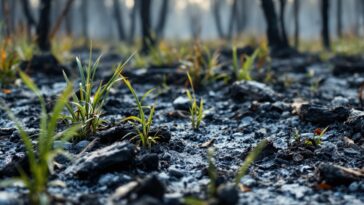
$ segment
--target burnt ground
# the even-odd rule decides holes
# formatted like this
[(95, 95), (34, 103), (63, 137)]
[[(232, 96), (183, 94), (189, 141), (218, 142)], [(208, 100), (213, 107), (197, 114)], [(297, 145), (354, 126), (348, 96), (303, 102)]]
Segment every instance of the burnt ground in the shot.
[[(336, 57), (324, 63), (314, 56), (300, 56), (287, 59), (273, 59), (271, 63), (253, 72), (253, 78), (257, 81), (230, 83), (217, 81), (197, 90), (197, 96), (205, 100), (205, 117), (199, 130), (193, 130), (187, 112), (189, 103), (186, 99), (185, 71), (165, 66), (151, 68), (147, 70), (127, 68), (124, 74), (130, 78), (136, 91), (141, 94), (152, 88), (157, 88), (152, 97), (146, 100), (145, 104), (155, 104), (156, 108), (153, 129), (162, 133), (164, 141), (156, 145), (150, 150), (137, 148), (123, 138), (126, 132), (132, 130), (131, 126), (119, 121), (125, 117), (137, 113), (133, 98), (124, 85), (114, 86), (105, 106), (104, 118), (108, 120), (109, 128), (73, 142), (55, 142), (74, 156), (75, 160), (71, 161), (61, 157), (57, 158), (57, 168), (50, 180), (49, 194), (60, 204), (180, 204), (184, 196), (206, 197), (206, 187), (209, 181), (207, 170), (207, 147), (215, 148), (215, 157), (221, 187), (233, 181), (235, 174), (250, 150), (262, 140), (267, 139), (269, 143), (257, 161), (253, 163), (247, 175), (241, 179), (239, 194), (239, 204), (364, 204), (364, 171), (362, 170), (364, 161), (364, 116), (357, 91), (364, 79), (360, 73), (364, 72), (364, 59), (358, 58)], [(17, 176), (16, 164), (24, 164), (25, 158), (24, 149), (13, 123), (6, 118), (6, 113), (0, 111), (0, 177)], [(10, 86), (11, 93), (0, 94), (27, 128), (27, 132), (37, 136), (39, 104), (35, 96), (22, 86)], [(50, 109), (57, 94), (66, 86), (62, 77), (51, 77), (38, 74), (32, 76), (45, 95)], [(0, 204), (24, 204), (26, 191), (18, 186), (1, 188), (0, 197)], [(99, 71), (99, 80), (110, 76), (111, 65), (116, 62), (115, 56), (107, 55), (102, 61)], [(229, 204), (223, 198), (234, 198), (234, 191), (220, 192), (220, 204)], [(322, 129), (327, 128), (320, 141), (315, 140), (318, 128)], [(87, 164), (81, 159), (87, 159), (92, 162)], [(225, 67), (219, 69), (229, 71), (230, 67)], [(65, 126), (61, 122), (60, 129)]]

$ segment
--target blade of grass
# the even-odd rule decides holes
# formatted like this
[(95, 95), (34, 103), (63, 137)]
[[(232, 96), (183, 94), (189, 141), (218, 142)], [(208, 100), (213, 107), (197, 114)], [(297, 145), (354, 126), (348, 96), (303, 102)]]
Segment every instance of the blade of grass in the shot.
[(248, 170), (250, 166), (256, 159), (266, 146), (268, 142), (266, 141), (268, 140), (263, 140), (249, 153), (241, 167), (240, 167), (236, 176), (235, 181), (235, 182), (237, 186), (240, 182), (241, 178), (245, 175)]

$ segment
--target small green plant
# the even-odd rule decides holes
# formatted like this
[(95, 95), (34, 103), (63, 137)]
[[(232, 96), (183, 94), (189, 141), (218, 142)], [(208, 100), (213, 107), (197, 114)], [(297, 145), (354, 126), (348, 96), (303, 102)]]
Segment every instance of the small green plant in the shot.
[(218, 60), (219, 56), (218, 50), (213, 52), (206, 47), (202, 46), (200, 42), (195, 42), (190, 52), (191, 54), (182, 61), (182, 65), (187, 68), (188, 72), (189, 72), (194, 84), (197, 86), (205, 86), (214, 81), (223, 78), (227, 75), (221, 74), (217, 75), (216, 68), (220, 65)]
[[(236, 80), (252, 80), (251, 73), (251, 71), (254, 67), (254, 63), (260, 52), (260, 49), (256, 49), (252, 55), (250, 56), (242, 56), (242, 59), (240, 60), (238, 59), (237, 48), (235, 47), (233, 47), (233, 68), (234, 76)], [(241, 66), (238, 65), (242, 64), (241, 65)]]
[(188, 197), (184, 198), (184, 204), (189, 205), (206, 205), (210, 204), (208, 203), (209, 199), (214, 199), (212, 198), (216, 197), (217, 192), (217, 188), (218, 188), (216, 183), (218, 178), (218, 174), (217, 169), (215, 164), (214, 155), (214, 150), (213, 148), (209, 148), (207, 153), (208, 165), (207, 171), (208, 171), (209, 182), (207, 188), (207, 200), (203, 200), (195, 197)]
[(167, 60), (166, 55), (162, 49), (161, 51), (161, 48), (157, 46), (150, 46), (150, 50), (149, 54), (150, 62), (152, 65), (159, 66), (165, 65), (169, 63)]
[(310, 87), (310, 91), (314, 94), (318, 92), (319, 91), (320, 83), (321, 79), (313, 79), (313, 81), (311, 83)]
[(190, 113), (191, 122), (192, 126), (193, 129), (197, 129), (199, 128), (204, 116), (203, 113), (204, 109), (203, 106), (204, 102), (202, 98), (201, 97), (200, 101), (199, 105), (198, 105), (194, 89), (194, 86), (193, 81), (188, 72), (187, 75), (191, 88), (192, 92), (191, 93), (188, 89), (187, 92), (187, 96), (189, 99), (191, 103), (189, 111)]
[[(214, 156), (214, 151), (211, 147), (208, 151), (208, 177), (209, 175), (208, 191), (207, 200), (204, 200), (193, 197), (187, 197), (184, 199), (184, 203), (188, 205), (208, 205), (209, 203), (208, 204), (209, 199), (214, 199), (217, 195), (217, 188), (218, 190), (217, 184), (218, 174), (217, 170), (213, 156)], [(245, 176), (248, 170), (251, 165), (257, 158), (266, 146), (267, 144), (267, 140), (262, 140), (264, 141), (259, 142), (257, 146), (252, 150), (251, 150), (241, 166), (238, 171), (235, 178), (235, 185), (238, 186), (242, 177)]]
[(226, 76), (226, 74), (222, 73), (218, 75), (217, 76), (216, 69), (216, 68), (220, 66), (219, 59), (219, 51), (217, 50), (214, 52), (213, 52), (209, 49), (206, 47), (204, 47), (205, 52), (206, 56), (206, 61), (205, 59), (203, 65), (204, 63), (205, 71), (204, 77), (202, 80), (202, 84), (205, 85), (206, 85), (218, 79), (225, 78)]
[[(122, 121), (133, 121), (139, 123), (139, 125), (134, 123), (133, 124), (134, 127), (137, 132), (137, 135), (132, 138), (132, 140), (139, 138), (140, 142), (143, 147), (146, 147), (151, 148), (152, 145), (156, 143), (158, 138), (160, 138), (156, 135), (152, 136), (150, 133), (151, 126), (152, 124), (155, 111), (155, 109), (154, 105), (150, 106), (147, 107), (143, 106), (143, 102), (145, 99), (154, 89), (152, 89), (148, 91), (139, 99), (139, 98), (136, 93), (129, 80), (124, 77), (121, 77), (123, 81), (128, 88), (132, 94), (134, 98), (139, 112), (138, 116), (131, 116), (127, 117)], [(147, 117), (145, 112), (144, 110), (145, 108), (149, 109), (149, 116)]]
[(237, 186), (240, 182), (241, 178), (245, 176), (248, 170), (251, 165), (257, 158), (261, 153), (266, 146), (268, 142), (267, 140), (262, 140), (262, 141), (258, 143), (258, 144), (254, 149), (250, 151), (248, 155), (245, 159), (244, 162), (239, 169), (236, 175), (235, 179), (235, 183)]
[(195, 85), (200, 86), (203, 84), (202, 81), (203, 71), (204, 67), (203, 63), (204, 63), (202, 52), (202, 49), (200, 43), (196, 42), (195, 42), (193, 46), (193, 48), (189, 49), (190, 53), (190, 55), (186, 56), (181, 62), (181, 68), (186, 69)]
[(215, 164), (214, 155), (214, 150), (211, 148), (209, 148), (208, 151), (208, 175), (210, 180), (208, 186), (208, 197), (212, 197), (216, 196), (217, 190), (217, 185), (216, 183), (218, 178), (218, 174), (217, 169)]
[(316, 77), (315, 72), (314, 70), (309, 70), (306, 75), (307, 79), (308, 77), (311, 83), (310, 84), (310, 91), (314, 94), (318, 92), (320, 87), (320, 83), (322, 79), (318, 77)]
[(157, 91), (156, 96), (159, 96), (167, 93), (172, 90), (171, 89), (171, 88), (168, 84), (167, 77), (166, 75), (163, 75), (162, 83), (159, 85)]
[(16, 77), (16, 65), (17, 65), (19, 61), (17, 53), (11, 47), (11, 43), (10, 39), (4, 39), (0, 44), (0, 85), (8, 84), (14, 81)]
[[(100, 62), (101, 56), (93, 63), (91, 61), (91, 53), (89, 62), (87, 66), (83, 66), (80, 59), (76, 58), (77, 63), (81, 81), (79, 85), (79, 91), (73, 93), (71, 102), (66, 103), (66, 107), (68, 111), (68, 115), (63, 117), (67, 122), (69, 121), (73, 124), (81, 124), (82, 128), (80, 130), (80, 136), (83, 137), (90, 133), (94, 133), (104, 125), (105, 121), (101, 117), (102, 113), (102, 109), (107, 98), (111, 88), (116, 82), (120, 81), (120, 75), (125, 65), (130, 59), (130, 58), (123, 64), (118, 64), (111, 78), (104, 85), (101, 81), (96, 87), (95, 84), (95, 75)], [(64, 77), (67, 82), (70, 82), (66, 74), (64, 72)]]
[(294, 128), (292, 135), (293, 135), (294, 141), (296, 143), (300, 145), (303, 145), (311, 147), (313, 146), (315, 147), (321, 144), (322, 140), (322, 138), (325, 134), (327, 131), (328, 127), (327, 127), (323, 129), (319, 128), (316, 128), (313, 132), (313, 137), (302, 139), (301, 135), (298, 129)]
[(47, 189), (49, 176), (53, 171), (53, 162), (55, 157), (60, 154), (65, 154), (61, 148), (53, 148), (53, 144), (55, 140), (67, 140), (77, 134), (78, 126), (71, 127), (60, 133), (56, 133), (57, 125), (57, 121), (59, 118), (64, 107), (72, 93), (72, 85), (68, 84), (64, 91), (58, 98), (53, 109), (51, 114), (48, 116), (46, 109), (46, 104), (40, 91), (31, 79), (24, 73), (20, 72), (20, 77), (30, 90), (31, 89), (38, 97), (41, 105), (40, 124), (40, 130), (37, 143), (37, 149), (34, 148), (31, 138), (26, 132), (22, 124), (11, 111), (4, 102), (1, 102), (3, 108), (7, 113), (10, 119), (15, 122), (15, 125), (19, 132), (22, 141), (25, 147), (30, 171), (30, 176), (20, 167), (19, 168), (20, 178), (16, 179), (3, 181), (2, 185), (9, 185), (15, 182), (22, 182), (29, 191), (29, 202), (34, 205), (43, 204), (48, 204)]
[(143, 68), (147, 67), (148, 63), (146, 59), (147, 58), (145, 58), (138, 53), (136, 53), (133, 59), (133, 66), (137, 68)]
[(176, 49), (170, 45), (162, 41), (157, 44), (159, 45), (149, 45), (149, 51), (148, 53), (143, 55), (139, 54), (136, 54), (133, 61), (133, 66), (137, 68), (144, 68), (150, 66), (170, 66), (177, 65), (181, 57), (180, 51)]
[(296, 128), (294, 128), (293, 131), (292, 136), (293, 134), (294, 141), (297, 143), (299, 143), (301, 139), (301, 136), (300, 131)]
[(68, 60), (72, 60), (73, 58), (71, 54), (70, 56), (70, 52), (73, 46), (77, 43), (74, 39), (69, 36), (62, 36), (64, 37), (53, 38), (51, 44), (52, 44), (51, 48), (51, 52), (56, 58), (58, 60), (63, 63), (67, 61)]
[(317, 146), (321, 144), (322, 140), (322, 138), (327, 131), (328, 127), (327, 127), (323, 129), (319, 128), (316, 128), (314, 131), (314, 135), (313, 139), (305, 139), (304, 145), (305, 144), (307, 146)]
[(27, 39), (23, 38), (19, 39), (17, 39), (17, 43), (15, 47), (16, 47), (16, 52), (18, 56), (21, 60), (26, 61), (31, 60), (32, 56), (33, 58), (34, 53), (37, 49), (37, 47), (34, 42), (29, 42)]
[(151, 65), (162, 66), (174, 65), (178, 63), (180, 60), (183, 53), (179, 53), (183, 50), (178, 50), (171, 45), (164, 41), (160, 41), (157, 46), (151, 46), (150, 49), (149, 57), (150, 63)]

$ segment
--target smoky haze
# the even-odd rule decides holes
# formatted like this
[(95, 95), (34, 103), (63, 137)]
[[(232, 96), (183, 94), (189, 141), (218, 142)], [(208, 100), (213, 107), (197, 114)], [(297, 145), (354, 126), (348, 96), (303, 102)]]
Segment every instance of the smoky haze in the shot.
[[(205, 39), (213, 39), (219, 37), (217, 32), (215, 20), (213, 16), (212, 4), (214, 0), (169, 0), (167, 19), (164, 32), (164, 37), (168, 39), (189, 39), (193, 34), (193, 28), (198, 29), (200, 38)], [(114, 4), (114, 0), (87, 0), (87, 22), (82, 21), (81, 12), (83, 5), (83, 0), (76, 0), (68, 15), (72, 31), (73, 37), (82, 37), (82, 30), (83, 24), (87, 24), (87, 29), (89, 37), (95, 39), (118, 39), (118, 33), (113, 12)], [(300, 28), (300, 38), (307, 39), (317, 39), (320, 35), (320, 26), (321, 24), (319, 2), (318, 0), (305, 0), (301, 2), (299, 18)], [(245, 1), (243, 10), (245, 25), (242, 31), (243, 35), (259, 36), (263, 36), (265, 31), (266, 26), (260, 6), (260, 0), (240, 0)], [(360, 25), (364, 24), (362, 16), (362, 7), (358, 0), (345, 0), (342, 6), (343, 20), (343, 31), (347, 33), (354, 33), (359, 34), (363, 33)], [(131, 20), (130, 16), (134, 0), (119, 0), (122, 21), (125, 27), (125, 32), (129, 33), (130, 24)], [(228, 29), (232, 0), (218, 0), (223, 30)], [(286, 14), (285, 16), (287, 32), (289, 36), (293, 35), (294, 24), (293, 17), (293, 0), (287, 2)], [(337, 9), (336, 1), (332, 1), (330, 8), (330, 28), (331, 32), (335, 31), (337, 22), (335, 17)], [(52, 17), (53, 22), (61, 11), (66, 0), (53, 0)], [(155, 25), (160, 11), (162, 0), (154, 0), (152, 6), (152, 24)], [(16, 23), (24, 21), (24, 15), (21, 9), (20, 0), (14, 0), (15, 4), (14, 15)], [(39, 0), (31, 0), (32, 13), (37, 16)], [(135, 37), (140, 37), (140, 18), (137, 14)], [(65, 27), (63, 24), (60, 34), (65, 33)], [(237, 32), (232, 34), (236, 36)]]

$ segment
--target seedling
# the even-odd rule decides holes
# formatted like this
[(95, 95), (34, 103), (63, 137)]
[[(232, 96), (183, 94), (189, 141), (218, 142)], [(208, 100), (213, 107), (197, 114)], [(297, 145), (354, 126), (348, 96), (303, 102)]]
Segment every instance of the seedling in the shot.
[(206, 47), (204, 47), (205, 52), (207, 57), (203, 64), (204, 64), (205, 70), (204, 78), (202, 80), (202, 84), (205, 85), (214, 81), (215, 80), (222, 78), (224, 78), (226, 75), (222, 73), (222, 74), (217, 75), (215, 69), (220, 65), (218, 60), (219, 56), (219, 52), (217, 51), (213, 52), (209, 49)]
[(23, 38), (19, 39), (21, 40), (17, 39), (17, 43), (15, 47), (16, 47), (16, 52), (18, 56), (21, 60), (26, 61), (31, 60), (34, 54), (34, 51), (37, 50), (37, 46), (33, 42), (29, 42), (27, 39)]
[(327, 127), (324, 129), (318, 128), (314, 130), (314, 136), (310, 138), (306, 138), (302, 140), (301, 135), (298, 129), (295, 128), (293, 131), (293, 136), (295, 143), (300, 144), (302, 144), (306, 146), (316, 146), (320, 145), (322, 141), (322, 137), (324, 136), (327, 131), (328, 127)]
[(168, 63), (168, 58), (166, 58), (166, 54), (171, 51), (167, 51), (167, 48), (162, 49), (160, 46), (150, 46), (150, 53), (149, 51), (150, 62), (152, 65), (159, 66), (166, 65), (170, 63), (169, 61)]
[(320, 87), (320, 84), (322, 79), (320, 78), (315, 77), (315, 71), (313, 70), (309, 70), (307, 74), (306, 75), (308, 79), (309, 77), (311, 82), (310, 85), (310, 91), (314, 94), (318, 92)]
[(208, 173), (209, 181), (207, 189), (208, 194), (206, 200), (200, 199), (196, 197), (185, 197), (184, 200), (184, 204), (189, 205), (208, 205), (209, 203), (209, 199), (212, 199), (216, 197), (217, 193), (217, 188), (218, 188), (216, 183), (218, 176), (217, 168), (216, 167), (214, 157), (214, 149), (209, 147), (207, 155), (208, 161), (208, 167), (207, 169)]
[(72, 59), (70, 54), (69, 56), (70, 51), (75, 44), (76, 42), (70, 37), (63, 37), (59, 38), (53, 38), (51, 43), (52, 43), (51, 49), (52, 48), (51, 52), (60, 62), (64, 62), (71, 59)]
[(209, 197), (213, 197), (216, 196), (217, 192), (217, 186), (216, 182), (218, 177), (217, 169), (215, 164), (214, 155), (214, 151), (211, 147), (209, 150), (208, 148), (208, 175), (210, 180), (208, 186), (208, 195)]
[[(210, 180), (208, 186), (208, 191), (207, 200), (204, 200), (193, 197), (187, 197), (184, 199), (184, 203), (188, 205), (209, 205), (208, 201), (213, 198), (217, 196), (217, 185), (216, 180), (217, 182), (218, 174), (217, 169), (213, 158), (214, 152), (212, 148), (211, 147), (208, 151), (208, 175)], [(245, 176), (249, 168), (266, 146), (267, 144), (267, 140), (263, 140), (251, 151), (250, 152), (239, 169), (237, 173), (235, 178), (235, 182), (236, 186), (238, 186), (242, 177)]]
[(15, 51), (10, 48), (9, 47), (10, 42), (11, 43), (9, 39), (5, 39), (0, 45), (0, 85), (12, 83), (11, 82), (15, 79), (16, 75), (16, 66), (19, 61), (18, 57)]
[(248, 170), (251, 165), (257, 158), (266, 146), (268, 142), (266, 141), (268, 140), (263, 140), (251, 151), (245, 159), (244, 162), (239, 169), (235, 178), (235, 182), (237, 186), (240, 182), (241, 178), (245, 176)]
[(154, 66), (169, 66), (177, 64), (181, 58), (180, 55), (180, 51), (176, 49), (164, 42), (161, 42), (157, 45), (149, 45), (149, 51), (148, 53), (144, 55), (136, 54), (133, 62), (133, 66), (139, 68), (144, 68), (151, 65)]
[[(83, 137), (90, 133), (95, 133), (98, 129), (102, 128), (105, 121), (101, 117), (102, 113), (102, 109), (110, 91), (113, 85), (120, 80), (120, 75), (125, 65), (130, 59), (131, 57), (123, 64), (118, 64), (111, 78), (104, 85), (101, 81), (95, 88), (95, 74), (99, 65), (100, 60), (101, 56), (92, 64), (91, 59), (92, 54), (90, 52), (90, 57), (89, 62), (87, 66), (83, 66), (80, 59), (76, 58), (77, 63), (81, 81), (79, 85), (79, 91), (73, 93), (71, 102), (66, 102), (66, 107), (68, 111), (68, 115), (63, 117), (72, 124), (81, 124), (80, 136)], [(66, 74), (64, 72), (64, 77), (67, 82), (70, 82)]]
[(25, 129), (21, 123), (6, 105), (5, 103), (1, 102), (3, 108), (7, 113), (10, 119), (15, 122), (15, 125), (19, 132), (22, 141), (25, 147), (30, 170), (30, 176), (20, 167), (19, 168), (20, 177), (17, 179), (3, 181), (3, 185), (13, 184), (15, 182), (22, 182), (29, 191), (29, 202), (34, 205), (43, 204), (48, 204), (47, 189), (49, 176), (53, 171), (53, 162), (55, 157), (60, 154), (65, 154), (61, 148), (53, 148), (53, 144), (55, 140), (67, 140), (77, 134), (78, 126), (74, 126), (67, 129), (61, 133), (56, 133), (57, 123), (63, 109), (72, 93), (72, 88), (71, 84), (68, 84), (64, 91), (58, 98), (53, 109), (52, 113), (48, 116), (46, 109), (46, 103), (40, 91), (31, 79), (24, 73), (20, 72), (20, 76), (24, 83), (30, 89), (38, 96), (41, 105), (40, 124), (40, 130), (37, 143), (37, 149), (34, 148), (30, 136), (26, 133)]
[(319, 91), (320, 83), (321, 80), (320, 79), (317, 79), (313, 80), (313, 81), (310, 86), (310, 91), (313, 93), (317, 93)]
[[(154, 89), (152, 89), (148, 91), (143, 95), (141, 99), (140, 100), (136, 93), (129, 80), (122, 76), (121, 78), (132, 94), (134, 98), (139, 112), (138, 116), (131, 116), (127, 117), (122, 121), (132, 121), (134, 126), (137, 133), (137, 135), (133, 136), (132, 140), (139, 138), (140, 142), (143, 147), (146, 147), (151, 148), (152, 145), (156, 143), (158, 138), (160, 138), (156, 135), (152, 136), (150, 133), (150, 129), (152, 124), (155, 111), (155, 109), (154, 105), (146, 107), (147, 106), (143, 106), (143, 102), (147, 96), (151, 94), (152, 93)], [(145, 108), (149, 109), (149, 115), (147, 118), (144, 110)], [(136, 122), (140, 124), (140, 125), (133, 123)]]
[(295, 142), (300, 142), (301, 138), (301, 135), (298, 129), (296, 128), (294, 128), (293, 133), (293, 137)]
[[(233, 47), (233, 70), (235, 79), (239, 81), (242, 80), (252, 80), (251, 73), (251, 71), (254, 67), (254, 63), (260, 52), (260, 49), (256, 49), (252, 55), (250, 56), (242, 56), (242, 59), (239, 61), (236, 47)], [(241, 66), (238, 65), (242, 64), (241, 65)]]
[(136, 53), (133, 60), (133, 66), (137, 68), (143, 68), (147, 67), (148, 63), (146, 59), (138, 53)]
[(190, 77), (192, 80), (193, 84), (200, 86), (202, 85), (203, 63), (202, 49), (200, 44), (199, 43), (195, 43), (191, 52), (192, 54), (192, 56), (188, 56), (190, 57), (184, 61), (184, 65), (188, 68), (188, 70)]
[(327, 127), (322, 130), (321, 128), (318, 128), (314, 130), (314, 135), (313, 139), (306, 139), (305, 141), (305, 145), (312, 146), (317, 146), (321, 144), (322, 140), (322, 138), (325, 134), (328, 128), (329, 127)]
[(203, 109), (203, 104), (204, 102), (202, 98), (201, 97), (200, 101), (199, 105), (198, 105), (194, 90), (193, 81), (188, 72), (187, 75), (191, 88), (192, 92), (191, 93), (188, 89), (187, 92), (187, 96), (189, 99), (191, 103), (190, 110), (189, 108), (191, 121), (192, 127), (193, 129), (197, 129), (199, 128), (204, 116), (203, 115), (204, 107)]
[(219, 57), (219, 51), (211, 52), (207, 47), (203, 47), (199, 42), (195, 43), (192, 52), (191, 50), (191, 55), (187, 60), (183, 61), (185, 66), (187, 67), (194, 84), (198, 86), (205, 86), (217, 79), (225, 77), (225, 74), (216, 75), (215, 70), (219, 65), (218, 59)]

